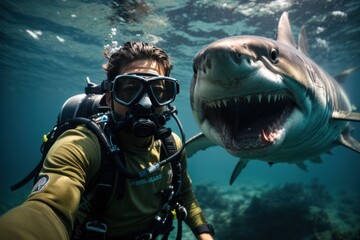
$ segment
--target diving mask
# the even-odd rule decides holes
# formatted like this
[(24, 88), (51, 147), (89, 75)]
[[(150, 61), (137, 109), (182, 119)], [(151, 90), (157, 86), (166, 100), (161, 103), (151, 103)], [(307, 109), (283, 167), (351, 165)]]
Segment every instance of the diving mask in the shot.
[(125, 106), (132, 106), (140, 101), (144, 94), (147, 94), (149, 97), (153, 106), (156, 107), (167, 105), (174, 101), (176, 96), (179, 92), (179, 84), (178, 80), (169, 77), (161, 76), (149, 73), (129, 73), (131, 74), (117, 75), (112, 83), (112, 87), (113, 99), (117, 102)]

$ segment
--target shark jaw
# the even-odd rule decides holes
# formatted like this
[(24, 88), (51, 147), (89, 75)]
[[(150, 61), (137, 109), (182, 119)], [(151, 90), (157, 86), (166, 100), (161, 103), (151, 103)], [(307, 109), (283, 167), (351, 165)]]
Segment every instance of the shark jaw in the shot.
[(265, 94), (264, 93), (252, 94), (209, 101), (203, 101), (202, 105), (203, 113), (203, 124), (209, 125), (212, 130), (211, 137), (220, 138), (217, 142), (221, 142), (224, 147), (232, 154), (237, 156), (240, 155), (244, 157), (259, 156), (267, 154), (283, 142), (286, 134), (285, 129), (285, 125), (296, 106), (290, 95), (285, 91), (278, 91)]
[[(296, 94), (304, 88), (293, 79), (284, 77), (273, 71), (263, 59), (256, 59), (251, 56), (240, 54), (227, 60), (221, 57), (225, 55), (232, 56), (233, 52), (227, 52), (227, 49), (219, 49), (208, 54), (204, 61), (198, 63), (198, 68), (202, 71), (196, 71), (195, 78), (197, 84), (194, 88), (193, 111), (203, 132), (207, 138), (223, 147), (232, 155), (244, 158), (268, 158), (269, 154), (282, 147), (283, 141), (295, 124), (303, 121), (308, 109), (306, 97)], [(220, 72), (208, 66), (221, 66), (227, 70)]]
[[(304, 74), (297, 74), (303, 65), (296, 65), (297, 68), (292, 68), (294, 59), (287, 57), (287, 47), (262, 38), (246, 36), (223, 39), (210, 45), (204, 50), (200, 51), (194, 60), (194, 74), (190, 93), (193, 113), (203, 133), (210, 141), (219, 145), (235, 156), (247, 159), (259, 159), (271, 162), (283, 162), (288, 161), (288, 155), (292, 152), (296, 152), (298, 146), (307, 136), (306, 132), (310, 114), (313, 109), (311, 100), (314, 96), (310, 90), (311, 82), (304, 78)], [(295, 59), (302, 64), (302, 56)]]

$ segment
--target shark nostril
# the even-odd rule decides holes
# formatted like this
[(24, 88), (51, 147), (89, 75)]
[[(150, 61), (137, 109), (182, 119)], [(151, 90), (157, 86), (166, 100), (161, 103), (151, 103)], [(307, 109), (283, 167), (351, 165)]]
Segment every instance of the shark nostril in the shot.
[(204, 73), (206, 73), (206, 69), (211, 69), (212, 65), (211, 63), (211, 59), (207, 57), (205, 57), (204, 66), (204, 71), (203, 69)]
[(211, 60), (208, 56), (207, 54), (203, 54), (201, 57), (196, 60), (197, 63), (199, 63), (195, 66), (194, 64), (194, 73), (198, 72), (197, 71), (197, 70), (202, 71), (205, 75), (207, 72), (207, 70), (211, 68)]
[(241, 64), (241, 60), (242, 56), (241, 53), (237, 52), (233, 52), (231, 55), (231, 56), (233, 59), (235, 63), (240, 64)]
[(201, 56), (203, 63), (205, 61), (207, 57), (205, 56), (207, 55), (203, 54), (202, 57)]

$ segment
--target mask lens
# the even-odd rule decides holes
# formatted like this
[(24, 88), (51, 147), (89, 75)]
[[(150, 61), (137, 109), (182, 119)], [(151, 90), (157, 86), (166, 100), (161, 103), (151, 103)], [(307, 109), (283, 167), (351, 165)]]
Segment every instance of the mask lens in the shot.
[(117, 101), (122, 104), (127, 105), (131, 104), (141, 92), (143, 88), (143, 84), (141, 80), (135, 78), (127, 77), (122, 76), (122, 77), (115, 79), (114, 85), (113, 92), (115, 95), (116, 101)]
[(174, 100), (176, 95), (176, 84), (174, 81), (167, 79), (166, 80), (158, 79), (159, 80), (155, 80), (151, 81), (150, 87), (153, 95), (159, 105), (164, 105), (168, 104)]

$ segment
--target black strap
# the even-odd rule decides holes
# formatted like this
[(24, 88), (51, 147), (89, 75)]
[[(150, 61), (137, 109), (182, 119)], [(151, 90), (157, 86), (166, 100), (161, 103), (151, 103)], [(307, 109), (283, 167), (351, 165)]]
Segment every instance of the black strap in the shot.
[(95, 177), (91, 180), (90, 184), (86, 188), (85, 195), (92, 191), (96, 191), (90, 201), (91, 207), (91, 211), (97, 215), (104, 210), (111, 197), (115, 185), (116, 179), (116, 169), (115, 165), (111, 159), (106, 158), (102, 158), (100, 167)]
[(174, 154), (177, 152), (177, 148), (174, 136), (171, 134), (165, 138), (162, 139), (164, 146), (162, 149), (163, 153), (164, 153), (162, 157), (163, 158), (165, 158)]
[(205, 225), (201, 225), (193, 229), (192, 230), (193, 234), (196, 236), (197, 236), (203, 233), (208, 233), (213, 236), (215, 235), (215, 232), (213, 226), (210, 224), (203, 224)]
[(42, 168), (43, 160), (38, 163), (38, 164), (28, 175), (17, 183), (13, 185), (10, 187), (11, 191), (14, 191), (20, 188), (30, 181), (30, 180), (34, 178), (41, 169)]
[[(180, 160), (181, 160), (181, 153), (177, 157), (170, 162), (173, 170), (173, 177), (171, 185), (172, 185), (175, 196), (171, 200), (169, 204), (171, 205), (171, 209), (175, 209), (177, 214), (177, 220), (178, 222), (176, 239), (178, 240), (182, 239), (182, 222), (186, 217), (186, 209), (180, 204), (179, 195), (180, 190), (182, 181), (182, 168)], [(162, 140), (164, 148), (162, 148), (165, 156), (168, 157), (174, 155), (178, 151), (174, 137), (171, 133), (170, 135)], [(174, 228), (169, 228), (168, 232), (164, 234), (162, 240), (168, 239), (170, 231)], [(183, 211), (183, 210), (185, 210), (185, 215)], [(171, 223), (172, 226), (172, 220)]]

